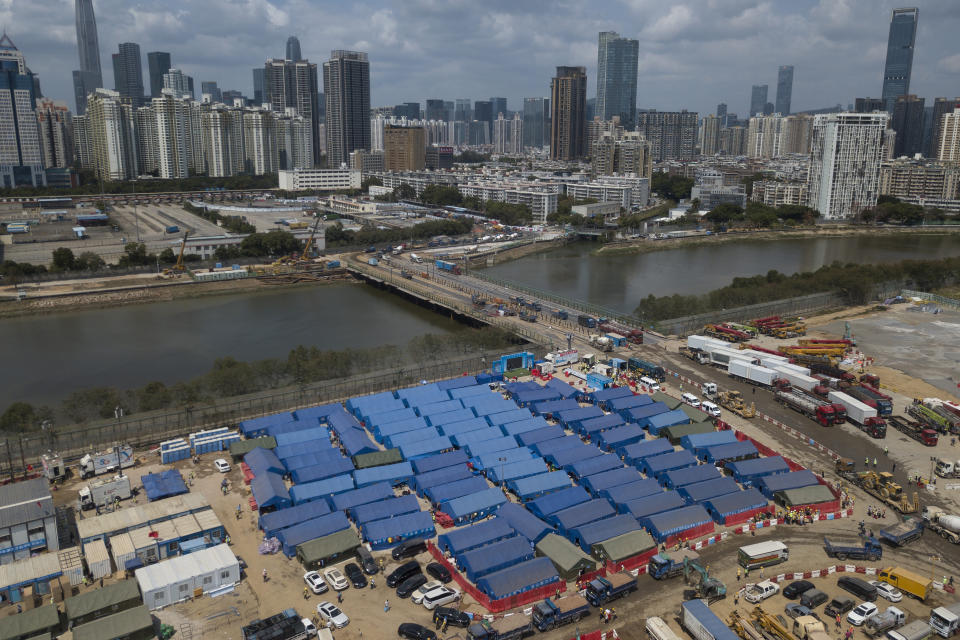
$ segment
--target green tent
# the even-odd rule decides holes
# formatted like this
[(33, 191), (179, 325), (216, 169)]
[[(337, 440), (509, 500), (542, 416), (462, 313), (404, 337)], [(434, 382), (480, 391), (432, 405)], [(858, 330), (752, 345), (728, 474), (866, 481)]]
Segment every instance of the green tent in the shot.
[(593, 572), (597, 567), (597, 562), (568, 540), (556, 534), (549, 533), (535, 545), (536, 555), (546, 557), (550, 559), (562, 579), (568, 581), (576, 579), (581, 572)]
[(119, 639), (128, 640), (144, 640), (155, 637), (153, 622), (150, 612), (144, 604), (73, 628), (73, 640), (115, 640)]
[(398, 448), (394, 448), (385, 450), (356, 455), (352, 459), (356, 469), (362, 469), (388, 465), (403, 462), (402, 454)]
[(651, 397), (654, 402), (662, 402), (672, 410), (677, 408), (682, 404), (680, 400), (659, 391), (654, 393)]
[(0, 640), (18, 640), (22, 638), (32, 638), (50, 632), (60, 635), (60, 620), (59, 611), (56, 605), (49, 604), (37, 608), (25, 610), (21, 613), (4, 617), (0, 629)]
[(676, 425), (662, 429), (662, 436), (668, 438), (672, 445), (679, 444), (681, 438), (686, 435), (708, 433), (715, 431), (717, 427), (709, 422), (700, 422), (698, 423), (691, 423), (680, 425)]
[(645, 531), (632, 531), (591, 545), (591, 556), (602, 562), (619, 562), (657, 547), (651, 535)]
[(827, 486), (818, 484), (810, 486), (780, 491), (775, 492), (774, 497), (775, 502), (783, 506), (788, 508), (834, 501), (836, 498)]
[(678, 407), (691, 419), (692, 422), (700, 422), (708, 420), (709, 418), (708, 414), (698, 408), (693, 407), (684, 403)]
[(66, 599), (64, 603), (67, 620), (75, 626), (84, 624), (101, 617), (114, 614), (141, 604), (142, 600), (137, 581), (132, 579), (128, 579)]
[(275, 438), (271, 436), (264, 436), (246, 440), (235, 440), (230, 445), (230, 454), (235, 460), (239, 459), (257, 447), (261, 447), (267, 449), (274, 449), (277, 445)]
[(327, 560), (338, 559), (353, 552), (360, 544), (356, 533), (352, 528), (343, 530), (305, 542), (297, 546), (297, 558), (306, 569), (314, 569), (325, 564)]

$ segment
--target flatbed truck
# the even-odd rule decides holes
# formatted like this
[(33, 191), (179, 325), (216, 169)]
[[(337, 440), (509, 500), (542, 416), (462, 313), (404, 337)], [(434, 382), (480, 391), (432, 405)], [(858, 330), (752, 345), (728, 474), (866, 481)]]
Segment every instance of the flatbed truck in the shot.
[(595, 578), (586, 586), (586, 597), (591, 605), (599, 607), (610, 601), (623, 597), (637, 590), (637, 579), (628, 572), (620, 572), (604, 577)]
[(877, 538), (869, 536), (864, 539), (862, 546), (852, 546), (832, 543), (828, 538), (824, 537), (824, 549), (828, 557), (833, 557), (839, 560), (853, 559), (860, 560), (879, 560), (884, 552)]
[(892, 416), (888, 418), (889, 422), (894, 428), (926, 446), (936, 446), (938, 440), (938, 436), (936, 431), (919, 422), (909, 420), (901, 416)]
[(648, 563), (648, 575), (657, 580), (662, 580), (672, 578), (683, 574), (684, 568), (684, 561), (687, 557), (693, 562), (699, 560), (699, 554), (692, 550), (685, 550), (662, 552), (653, 556)]
[(555, 599), (548, 598), (533, 607), (532, 618), (534, 624), (540, 632), (544, 632), (582, 619), (591, 614), (591, 608), (585, 597), (578, 595)]
[(774, 395), (776, 400), (781, 404), (794, 410), (810, 418), (823, 426), (832, 426), (843, 421), (846, 417), (845, 408), (841, 405), (823, 401), (808, 395), (791, 390), (777, 390)]
[(922, 520), (905, 520), (892, 526), (879, 530), (880, 537), (895, 546), (903, 546), (921, 537), (925, 528)]

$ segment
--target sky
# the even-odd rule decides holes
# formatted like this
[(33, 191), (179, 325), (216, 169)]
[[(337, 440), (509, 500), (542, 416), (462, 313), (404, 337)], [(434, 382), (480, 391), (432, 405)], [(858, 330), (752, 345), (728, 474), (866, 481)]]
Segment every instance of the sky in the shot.
[[(271, 57), (283, 57), (287, 36), (298, 35), (304, 58), (321, 64), (334, 48), (367, 51), (371, 65), (371, 105), (384, 106), (429, 98), (485, 100), (492, 96), (506, 96), (510, 110), (521, 109), (523, 97), (547, 96), (556, 65), (586, 66), (589, 98), (596, 94), (597, 33), (608, 29), (639, 40), (638, 107), (713, 113), (718, 102), (727, 102), (729, 111), (746, 116), (752, 84), (768, 84), (774, 102), (778, 65), (795, 66), (792, 111), (852, 103), (855, 97), (879, 97), (891, 9), (903, 5), (887, 0), (651, 0), (424, 0), (339, 2), (307, 0), (94, 0), (104, 82), (113, 89), (112, 55), (121, 41), (141, 44), (146, 92), (150, 92), (145, 53), (158, 50), (171, 52), (174, 66), (193, 76), (198, 95), (201, 81), (216, 80), (221, 89), (236, 89), (252, 97), (252, 69)], [(0, 0), (0, 24), (25, 56), (28, 66), (40, 75), (43, 94), (74, 106), (71, 71), (78, 66), (73, 0)], [(960, 96), (960, 0), (916, 0), (920, 13), (910, 92), (926, 98)]]

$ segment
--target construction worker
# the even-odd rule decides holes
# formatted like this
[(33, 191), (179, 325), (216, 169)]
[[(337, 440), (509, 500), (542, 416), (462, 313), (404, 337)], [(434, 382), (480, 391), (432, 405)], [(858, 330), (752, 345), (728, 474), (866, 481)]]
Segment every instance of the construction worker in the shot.
[(307, 587), (305, 586), (303, 589), (303, 597), (304, 599), (308, 599), (309, 597), (309, 591)]
[(878, 463), (878, 461), (876, 457), (874, 457), (873, 461), (873, 465), (875, 469), (876, 468)]
[(889, 450), (888, 446), (884, 445), (883, 449), (884, 455), (889, 455)]
[(869, 456), (865, 457), (865, 467), (869, 467)]

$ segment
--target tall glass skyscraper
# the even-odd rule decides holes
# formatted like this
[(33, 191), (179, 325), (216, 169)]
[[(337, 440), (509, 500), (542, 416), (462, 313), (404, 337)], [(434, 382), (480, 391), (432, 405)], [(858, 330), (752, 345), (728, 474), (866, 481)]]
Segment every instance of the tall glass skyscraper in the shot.
[(523, 148), (541, 148), (549, 143), (548, 125), (550, 117), (549, 106), (549, 98), (541, 97), (524, 98), (523, 117)]
[(764, 109), (767, 102), (768, 90), (768, 85), (765, 84), (761, 85), (752, 85), (751, 96), (750, 110), (747, 118), (755, 116), (759, 113), (764, 113)]
[(779, 66), (775, 108), (775, 112), (785, 116), (789, 115), (791, 107), (792, 90), (794, 67), (791, 65)]
[(150, 84), (150, 94), (152, 98), (160, 97), (163, 86), (163, 75), (169, 71), (172, 66), (170, 52), (165, 52), (156, 51), (147, 53), (149, 78)]
[(606, 121), (617, 115), (625, 129), (630, 130), (634, 129), (636, 107), (639, 41), (621, 37), (617, 32), (600, 32), (598, 42), (598, 74), (597, 83), (596, 114)]
[(885, 65), (881, 98), (884, 100), (887, 110), (891, 112), (898, 96), (909, 94), (909, 88), (919, 11), (918, 8), (899, 8), (893, 10), (889, 31), (887, 52)]
[(301, 47), (299, 39), (295, 36), (291, 36), (287, 38), (286, 47), (286, 59), (296, 62), (302, 60)]
[(118, 44), (118, 53), (112, 55), (115, 89), (122, 98), (130, 98), (136, 108), (144, 105), (144, 92), (140, 46), (136, 43), (127, 42)]
[(78, 114), (83, 114), (86, 109), (86, 96), (95, 89), (103, 87), (97, 28), (92, 0), (75, 0), (75, 16), (80, 69), (73, 72), (76, 105)]
[(343, 164), (348, 164), (350, 153), (358, 149), (371, 149), (370, 102), (370, 68), (367, 53), (334, 49), (331, 53), (331, 59), (323, 64), (323, 80), (326, 103), (326, 122), (327, 162), (329, 167), (338, 168)]

